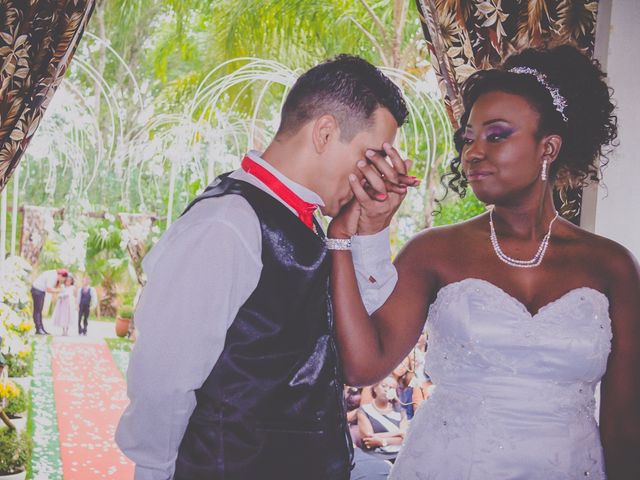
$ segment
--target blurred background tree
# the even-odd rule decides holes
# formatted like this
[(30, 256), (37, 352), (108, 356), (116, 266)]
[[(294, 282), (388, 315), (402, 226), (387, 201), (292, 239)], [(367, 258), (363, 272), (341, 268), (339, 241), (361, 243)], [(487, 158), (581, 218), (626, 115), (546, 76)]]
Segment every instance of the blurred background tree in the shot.
[[(303, 0), (192, 0), (100, 0), (65, 79), (34, 138), (14, 182), (19, 182), (17, 203), (65, 207), (65, 220), (56, 222), (55, 230), (45, 245), (40, 267), (58, 266), (84, 237), (84, 258), (73, 267), (87, 272), (102, 291), (105, 315), (132, 296), (136, 286), (117, 220), (105, 220), (105, 213), (116, 219), (119, 212), (155, 213), (159, 218), (150, 245), (213, 176), (237, 166), (243, 151), (250, 147), (262, 148), (274, 134), (283, 97), (298, 74), (322, 60), (342, 53), (356, 54), (381, 67), (401, 87), (410, 102), (411, 118), (398, 137), (398, 145), (405, 155), (414, 160), (413, 173), (425, 179), (420, 189), (409, 196), (392, 228), (395, 251), (413, 234), (426, 226), (460, 221), (484, 209), (472, 196), (458, 202), (451, 194), (438, 209), (435, 200), (443, 195), (439, 179), (452, 155), (452, 133), (439, 95), (414, 3), (410, 0), (328, 0), (320, 3)], [(97, 211), (98, 219), (85, 215)], [(9, 186), (10, 201), (14, 190)]]

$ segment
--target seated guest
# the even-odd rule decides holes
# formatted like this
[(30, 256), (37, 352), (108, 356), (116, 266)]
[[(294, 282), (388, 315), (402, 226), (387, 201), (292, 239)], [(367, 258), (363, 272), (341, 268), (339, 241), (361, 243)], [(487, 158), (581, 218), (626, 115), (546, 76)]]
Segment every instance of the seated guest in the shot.
[(345, 386), (344, 392), (347, 415), (347, 423), (348, 423), (352, 439), (354, 444), (359, 447), (361, 446), (361, 440), (359, 430), (357, 424), (357, 413), (361, 405), (361, 401), (362, 389), (360, 388)]
[(396, 389), (398, 401), (399, 404), (404, 410), (408, 420), (412, 419), (414, 414), (413, 395), (414, 386), (418, 387), (418, 385), (413, 368), (413, 364), (411, 357), (407, 357), (393, 370), (392, 375), (396, 380), (398, 385)]
[(423, 402), (428, 399), (432, 391), (435, 386), (431, 381), (429, 377), (419, 386), (413, 389), (413, 397), (414, 413), (418, 409)]
[(389, 376), (379, 383), (372, 385), (373, 402), (362, 405), (358, 412), (357, 417), (359, 432), (362, 439), (362, 447), (365, 452), (385, 460), (394, 461), (402, 445), (407, 426), (407, 420), (403, 409), (397, 404), (396, 397), (397, 383), (393, 376)]
[(427, 338), (426, 333), (422, 333), (416, 345), (409, 355), (412, 361), (412, 367), (418, 385), (428, 380), (428, 376), (425, 371), (425, 357), (427, 345)]
[(354, 467), (351, 471), (350, 480), (386, 480), (390, 472), (391, 466), (389, 462), (365, 453), (357, 447), (354, 452)]

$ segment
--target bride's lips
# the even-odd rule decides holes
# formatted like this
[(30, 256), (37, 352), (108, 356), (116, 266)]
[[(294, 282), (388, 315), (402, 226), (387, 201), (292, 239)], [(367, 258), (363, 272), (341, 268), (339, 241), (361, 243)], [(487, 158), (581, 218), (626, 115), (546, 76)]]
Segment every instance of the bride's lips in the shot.
[(471, 171), (467, 172), (465, 176), (466, 176), (468, 182), (479, 181), (491, 175), (492, 175), (492, 173), (487, 171), (483, 171), (477, 170), (479, 171)]

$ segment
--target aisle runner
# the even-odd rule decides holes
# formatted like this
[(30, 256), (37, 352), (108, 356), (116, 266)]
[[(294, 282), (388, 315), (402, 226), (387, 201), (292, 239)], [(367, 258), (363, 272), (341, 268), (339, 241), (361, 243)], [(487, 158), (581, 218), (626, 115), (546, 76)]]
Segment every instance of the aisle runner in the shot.
[(92, 480), (97, 479), (128, 480), (133, 479), (133, 465), (118, 449), (113, 439), (117, 423), (127, 403), (125, 382), (105, 343), (99, 344), (56, 342), (52, 346), (54, 390), (57, 412), (64, 480)]

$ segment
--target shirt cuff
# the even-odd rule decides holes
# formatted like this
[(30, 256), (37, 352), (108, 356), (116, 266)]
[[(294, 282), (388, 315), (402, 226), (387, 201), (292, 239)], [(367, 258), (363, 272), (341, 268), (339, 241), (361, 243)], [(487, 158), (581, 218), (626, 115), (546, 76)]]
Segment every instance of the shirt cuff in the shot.
[(383, 305), (391, 294), (397, 282), (397, 272), (391, 261), (391, 255), (389, 227), (373, 235), (357, 236), (352, 237), (352, 256), (359, 289), (365, 308), (370, 315)]

